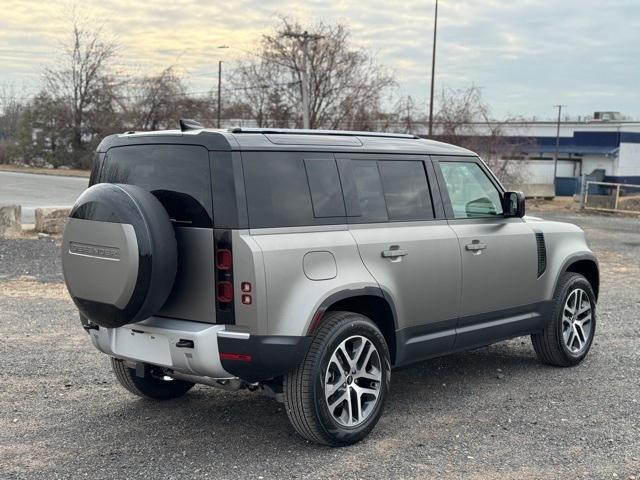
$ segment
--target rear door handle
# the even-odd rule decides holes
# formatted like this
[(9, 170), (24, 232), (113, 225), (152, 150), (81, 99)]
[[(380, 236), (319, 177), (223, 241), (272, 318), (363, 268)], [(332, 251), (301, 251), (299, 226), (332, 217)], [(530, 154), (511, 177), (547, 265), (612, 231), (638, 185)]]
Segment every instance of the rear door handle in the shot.
[(486, 249), (487, 245), (483, 243), (475, 242), (472, 243), (465, 246), (466, 250), (474, 252), (479, 252)]
[(406, 256), (408, 255), (408, 251), (405, 249), (401, 249), (397, 247), (395, 248), (392, 247), (388, 250), (383, 250), (381, 253), (383, 258), (396, 258)]

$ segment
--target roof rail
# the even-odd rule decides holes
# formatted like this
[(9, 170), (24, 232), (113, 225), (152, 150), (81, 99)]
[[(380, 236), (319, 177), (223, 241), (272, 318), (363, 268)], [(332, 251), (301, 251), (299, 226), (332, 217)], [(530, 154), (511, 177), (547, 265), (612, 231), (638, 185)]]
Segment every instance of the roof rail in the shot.
[(369, 137), (382, 137), (393, 138), (416, 139), (421, 139), (417, 135), (411, 134), (390, 133), (363, 131), (320, 130), (306, 129), (292, 129), (270, 128), (256, 128), (234, 127), (227, 130), (232, 133), (251, 133), (274, 134), (316, 135), (350, 136)]

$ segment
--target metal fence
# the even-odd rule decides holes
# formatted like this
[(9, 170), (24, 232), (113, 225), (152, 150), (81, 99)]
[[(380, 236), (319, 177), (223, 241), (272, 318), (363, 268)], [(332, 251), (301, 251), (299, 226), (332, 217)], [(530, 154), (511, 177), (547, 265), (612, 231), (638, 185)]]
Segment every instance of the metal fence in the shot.
[(583, 181), (582, 194), (582, 207), (587, 209), (616, 212), (623, 212), (640, 213), (640, 185), (617, 183), (593, 181)]

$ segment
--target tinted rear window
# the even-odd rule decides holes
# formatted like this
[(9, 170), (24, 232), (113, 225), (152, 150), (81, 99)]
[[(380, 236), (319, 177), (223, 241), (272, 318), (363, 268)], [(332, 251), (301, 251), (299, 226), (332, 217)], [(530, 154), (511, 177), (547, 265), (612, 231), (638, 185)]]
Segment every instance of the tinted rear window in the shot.
[(351, 219), (352, 222), (384, 222), (388, 220), (388, 216), (385, 202), (384, 193), (376, 160), (357, 160), (352, 162), (351, 166), (361, 214), (357, 217)]
[(107, 153), (100, 174), (100, 183), (121, 183), (139, 186), (153, 193), (163, 205), (176, 226), (212, 227), (212, 208), (210, 170), (207, 150), (203, 147), (184, 145), (137, 145), (111, 148)]
[(314, 216), (318, 218), (327, 217), (343, 217), (346, 215), (341, 185), (336, 163), (334, 159), (304, 159), (306, 171), (313, 206)]

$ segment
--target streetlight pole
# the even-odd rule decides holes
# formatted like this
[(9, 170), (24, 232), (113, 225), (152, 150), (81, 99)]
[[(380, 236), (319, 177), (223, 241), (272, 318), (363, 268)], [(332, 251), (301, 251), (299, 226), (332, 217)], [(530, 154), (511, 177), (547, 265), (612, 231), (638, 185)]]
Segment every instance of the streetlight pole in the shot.
[(435, 14), (434, 19), (433, 42), (432, 58), (431, 73), (431, 81), (430, 96), (429, 113), (428, 134), (430, 138), (433, 133), (433, 115), (434, 93), (435, 71), (436, 50), (437, 28), (438, 2), (438, 0), (435, 0)]
[(554, 171), (553, 175), (554, 195), (555, 195), (556, 182), (557, 174), (557, 168), (559, 153), (560, 132), (561, 116), (562, 108), (567, 105), (554, 105), (555, 108), (558, 108), (557, 131), (556, 136), (556, 141), (554, 159)]
[(222, 62), (223, 61), (219, 60), (218, 65), (218, 78), (217, 101), (217, 128), (221, 128), (221, 88), (222, 66)]
[[(218, 77), (217, 100), (217, 128), (221, 128), (221, 93), (222, 71), (222, 60), (218, 60)], [(223, 45), (216, 48), (221, 49), (226, 49), (230, 47)]]

